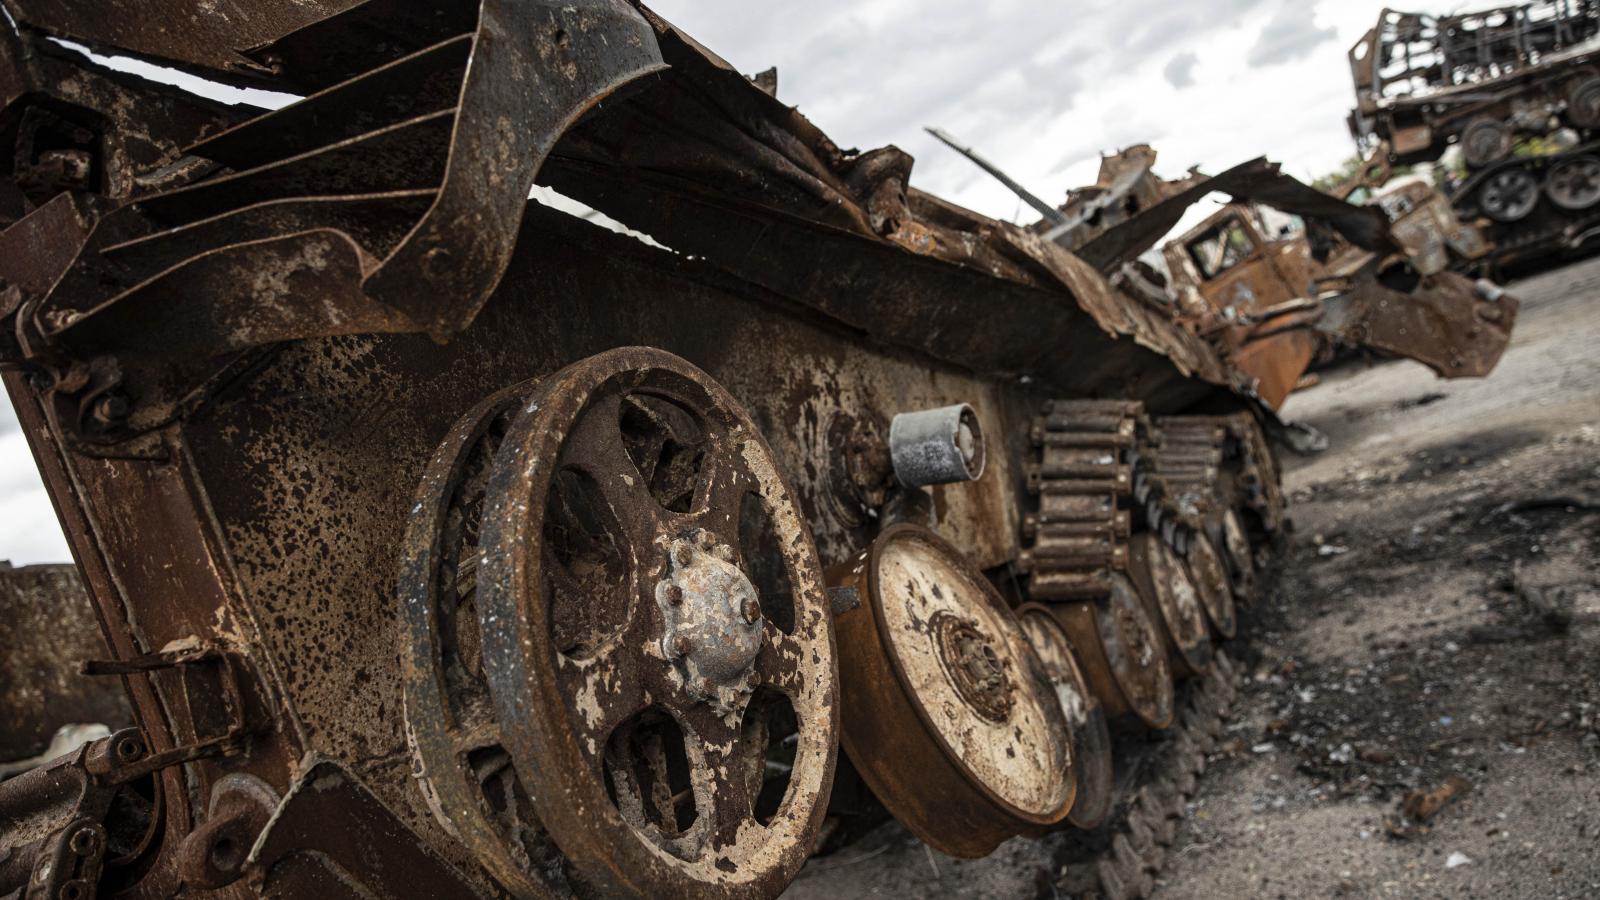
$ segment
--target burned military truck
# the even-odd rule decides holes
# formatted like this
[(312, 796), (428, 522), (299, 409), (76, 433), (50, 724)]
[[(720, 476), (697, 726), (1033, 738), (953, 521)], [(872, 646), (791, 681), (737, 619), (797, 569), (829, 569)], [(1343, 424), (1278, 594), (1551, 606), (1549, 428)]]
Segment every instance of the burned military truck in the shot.
[(1382, 150), (1398, 164), (1438, 161), (1455, 146), (1468, 173), (1452, 190), (1452, 199), (1464, 219), (1486, 223), (1495, 270), (1586, 248), (1600, 231), (1600, 37), (1600, 4), (1590, 0), (1538, 0), (1444, 17), (1384, 10), (1376, 23), (1348, 53), (1357, 101), (1348, 121), (1351, 132), (1363, 154)]
[[(1141, 893), (1230, 690), (1226, 638), (1285, 524), (1266, 412), (1209, 344), (1131, 298), (1064, 248), (910, 188), (911, 159), (894, 148), (846, 153), (798, 114), (647, 8), (616, 0), (528, 0), (163, 4), (140, 12), (55, 0), (0, 0), (0, 132), (13, 145), (0, 178), (2, 375), (81, 570), (106, 647), (81, 670), (125, 687), (135, 723), (0, 784), (0, 896), (774, 896), (813, 853), (836, 793), (870, 797), (933, 847), (978, 857), (1009, 836), (1067, 827), (1115, 829), (1108, 855), (1083, 862), (1103, 896)], [(1109, 720), (1169, 734), (1162, 776), (1132, 797), (1115, 798)], [(218, 103), (95, 60), (147, 60), (219, 83), (293, 95), (279, 110)], [(642, 241), (527, 199), (541, 185), (652, 238)]]

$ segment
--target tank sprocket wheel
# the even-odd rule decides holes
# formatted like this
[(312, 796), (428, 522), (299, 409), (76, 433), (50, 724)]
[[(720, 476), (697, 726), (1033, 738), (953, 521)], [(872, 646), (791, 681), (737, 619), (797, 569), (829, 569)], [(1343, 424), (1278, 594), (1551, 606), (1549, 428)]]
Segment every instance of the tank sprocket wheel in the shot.
[(1562, 209), (1575, 212), (1587, 210), (1600, 203), (1600, 158), (1586, 155), (1560, 161), (1551, 167), (1544, 186), (1546, 195), (1554, 205)]
[(1461, 134), (1460, 143), (1465, 160), (1470, 167), (1482, 168), (1504, 159), (1511, 154), (1513, 147), (1512, 134), (1505, 124), (1494, 118), (1479, 118), (1468, 124)]
[(1484, 213), (1497, 222), (1512, 223), (1522, 220), (1532, 213), (1537, 205), (1539, 197), (1539, 186), (1533, 175), (1521, 168), (1511, 167), (1491, 174), (1479, 189), (1478, 202)]
[(1110, 813), (1115, 797), (1113, 750), (1109, 729), (1104, 712), (1098, 700), (1090, 690), (1067, 637), (1046, 605), (1030, 603), (1018, 608), (1017, 616), (1059, 699), (1072, 741), (1072, 757), (1076, 783), (1076, 795), (1066, 821), (1072, 827), (1088, 830), (1098, 827)]
[(1073, 804), (1076, 790), (1071, 739), (1058, 697), (1016, 617), (985, 577), (953, 547), (926, 528), (902, 523), (885, 530), (865, 552), (829, 570), (830, 582), (859, 596), (861, 604), (835, 619), (840, 651), (844, 746), (849, 758), (878, 798), (905, 827), (930, 846), (956, 857), (980, 858), (1013, 835), (1036, 833), (1065, 819)]
[(1226, 640), (1234, 637), (1237, 631), (1236, 607), (1231, 581), (1220, 554), (1209, 537), (1201, 531), (1192, 536), (1185, 560), (1201, 600), (1201, 605), (1217, 634)]
[(1150, 617), (1160, 627), (1175, 676), (1186, 678), (1201, 675), (1211, 667), (1213, 654), (1207, 614), (1202, 607), (1198, 591), (1185, 567), (1172, 550), (1155, 533), (1143, 532), (1132, 537), (1129, 549), (1129, 573)]
[(407, 732), (414, 760), (414, 774), (430, 807), (448, 829), (505, 889), (517, 897), (544, 897), (563, 887), (559, 855), (533, 811), (527, 793), (507, 755), (492, 709), (482, 663), (476, 592), (479, 529), (490, 465), (514, 411), (533, 383), (504, 390), (479, 404), (452, 428), (425, 471), (408, 524), (397, 584), (406, 633), (401, 652)]
[(589, 894), (685, 897), (775, 896), (811, 853), (825, 811), (837, 750), (837, 670), (828, 606), (811, 537), (764, 440), (737, 402), (704, 373), (670, 353), (625, 347), (588, 358), (547, 378), (520, 406), (491, 469), (485, 506), (479, 586), (484, 665), (497, 718), (510, 758), (574, 880)]

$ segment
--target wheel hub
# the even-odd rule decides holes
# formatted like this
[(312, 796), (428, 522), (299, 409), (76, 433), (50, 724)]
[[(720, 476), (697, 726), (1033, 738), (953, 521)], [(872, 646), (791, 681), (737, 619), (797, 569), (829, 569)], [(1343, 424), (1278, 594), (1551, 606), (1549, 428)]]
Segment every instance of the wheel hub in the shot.
[(989, 640), (974, 622), (941, 612), (932, 621), (941, 663), (961, 698), (980, 715), (990, 721), (1000, 723), (1007, 721), (1014, 704), (1014, 688), (1008, 673), (1008, 665), (1002, 660)]
[(670, 541), (668, 576), (657, 584), (655, 594), (666, 625), (662, 641), (662, 651), (690, 695), (711, 705), (727, 716), (740, 708), (739, 700), (754, 690), (752, 666), (761, 648), (763, 621), (759, 600), (753, 583), (736, 564), (732, 546), (718, 542), (712, 532), (701, 530)]
[(1562, 162), (1553, 168), (1546, 183), (1546, 193), (1557, 206), (1569, 211), (1583, 211), (1600, 203), (1600, 160), (1588, 156)]
[(1509, 169), (1492, 176), (1483, 187), (1480, 194), (1480, 202), (1485, 213), (1497, 221), (1505, 223), (1520, 221), (1533, 211), (1538, 201), (1538, 186), (1532, 176), (1520, 169)]

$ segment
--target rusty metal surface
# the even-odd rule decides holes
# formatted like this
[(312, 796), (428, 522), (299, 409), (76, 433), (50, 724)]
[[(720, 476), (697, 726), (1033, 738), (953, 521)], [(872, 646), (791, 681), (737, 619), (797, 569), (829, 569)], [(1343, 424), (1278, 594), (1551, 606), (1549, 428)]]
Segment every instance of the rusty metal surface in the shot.
[(1012, 612), (980, 573), (971, 570), (954, 547), (920, 526), (901, 525), (888, 529), (860, 556), (830, 569), (829, 582), (861, 591), (863, 606), (837, 617), (844, 747), (858, 771), (899, 820), (928, 844), (959, 857), (984, 856), (1007, 837), (1053, 825), (1067, 816), (1076, 792), (1072, 747), (1065, 715), (1044, 668)]
[[(1357, 102), (1349, 121), (1352, 136), (1365, 147), (1390, 142), (1400, 163), (1436, 159), (1450, 144), (1458, 141), (1468, 148), (1467, 159), (1475, 167), (1509, 154), (1513, 137), (1547, 134), (1559, 126), (1584, 130), (1600, 125), (1593, 96), (1579, 91), (1593, 75), (1596, 58), (1591, 40), (1600, 29), (1600, 17), (1591, 6), (1535, 0), (1443, 17), (1384, 9), (1375, 24), (1348, 53)], [(1491, 143), (1504, 146), (1487, 154), (1475, 151), (1474, 126), (1485, 121), (1496, 126)]]
[(1113, 746), (1105, 713), (1098, 699), (1091, 691), (1066, 635), (1047, 606), (1031, 603), (1017, 608), (1017, 616), (1059, 699), (1071, 738), (1073, 771), (1076, 782), (1076, 791), (1069, 814), (1062, 824), (1081, 829), (1093, 829), (1106, 819), (1115, 801)]
[(1090, 687), (1100, 701), (1110, 720), (1130, 716), (1151, 728), (1164, 728), (1171, 724), (1174, 707), (1174, 684), (1161, 633), (1145, 611), (1132, 582), (1124, 574), (1116, 573), (1107, 599), (1053, 603), (1048, 606), (1069, 638)]
[(115, 678), (89, 678), (78, 670), (83, 661), (105, 657), (106, 650), (94, 612), (73, 565), (39, 565), (16, 568), (0, 562), (0, 646), (7, 648), (0, 656), (0, 711), (0, 761), (13, 762), (44, 752), (57, 728), (76, 723), (100, 723), (116, 731), (132, 722), (123, 685)]
[[(1443, 377), (1480, 377), (1489, 374), (1508, 344), (1517, 302), (1446, 269), (1465, 254), (1486, 252), (1481, 236), (1468, 235), (1437, 192), (1418, 184), (1373, 207), (1397, 218), (1391, 235), (1407, 247), (1404, 253), (1382, 257), (1345, 243), (1324, 262), (1318, 262), (1307, 233), (1274, 240), (1265, 236), (1255, 209), (1240, 205), (1225, 208), (1163, 248), (1178, 290), (1190, 298), (1188, 319), (1215, 341), (1232, 365), (1255, 380), (1255, 390), (1269, 408), (1279, 408), (1312, 363), (1340, 346), (1363, 347), (1420, 361)], [(1198, 257), (1217, 242), (1235, 237), (1246, 246), (1217, 271)]]
[(346, 898), (387, 897), (466, 898), (492, 896), (441, 859), (347, 769), (332, 761), (314, 760), (293, 784), (249, 849), (247, 863), (253, 895), (270, 898)]
[(89, 897), (135, 880), (141, 873), (139, 859), (158, 834), (164, 809), (161, 795), (153, 790), (147, 779), (126, 776), (146, 759), (149, 749), (135, 728), (127, 728), (95, 741), (0, 784), (0, 820), (5, 826), (0, 851), (0, 888), (9, 896), (42, 897)]
[(1297, 216), (1325, 221), (1353, 244), (1379, 253), (1396, 249), (1385, 219), (1379, 211), (1357, 207), (1316, 190), (1279, 171), (1278, 166), (1263, 159), (1246, 162), (1167, 197), (1135, 218), (1098, 236), (1078, 250), (1083, 259), (1104, 272), (1133, 259), (1157, 243), (1176, 226), (1186, 211), (1209, 193), (1223, 192), (1242, 202), (1258, 202)]
[(1149, 616), (1158, 626), (1176, 677), (1185, 678), (1201, 675), (1210, 668), (1213, 654), (1206, 616), (1193, 583), (1185, 569), (1157, 534), (1145, 531), (1131, 539), (1129, 551), (1129, 574)]
[[(579, 879), (601, 891), (690, 896), (708, 889), (731, 896), (771, 895), (789, 881), (807, 856), (826, 805), (837, 745), (836, 664), (821, 571), (798, 509), (760, 434), (733, 398), (692, 366), (668, 354), (641, 348), (604, 353), (555, 374), (524, 400), (488, 478), (480, 591), (483, 668), (512, 765), (527, 783), (533, 807)], [(670, 739), (650, 729), (664, 715), (680, 728), (694, 818), (688, 825), (670, 803), (658, 809), (670, 760), (650, 742)], [(759, 810), (769, 746), (784, 742), (783, 722), (796, 729), (788, 776), (775, 811)]]
[(1123, 401), (1060, 401), (1052, 401), (1034, 421), (1029, 433), (1038, 455), (1028, 469), (1029, 490), (1038, 496), (1038, 510), (1024, 519), (1024, 535), (1029, 545), (1018, 562), (1029, 575), (1030, 596), (1046, 601), (1105, 597), (1111, 592), (1113, 577), (1127, 568), (1127, 540), (1132, 520), (1126, 508), (1133, 488), (1133, 462), (1143, 408), (1140, 404)]
[(1201, 600), (1201, 604), (1212, 627), (1225, 640), (1235, 636), (1237, 628), (1236, 606), (1231, 583), (1219, 552), (1205, 532), (1197, 532), (1188, 544), (1184, 560)]
[(1486, 376), (1493, 370), (1508, 345), (1520, 303), (1512, 296), (1482, 290), (1478, 284), (1451, 271), (1423, 277), (1410, 292), (1394, 291), (1378, 280), (1362, 283), (1352, 291), (1327, 304), (1328, 314), (1321, 328), (1349, 343), (1420, 361), (1443, 378)]

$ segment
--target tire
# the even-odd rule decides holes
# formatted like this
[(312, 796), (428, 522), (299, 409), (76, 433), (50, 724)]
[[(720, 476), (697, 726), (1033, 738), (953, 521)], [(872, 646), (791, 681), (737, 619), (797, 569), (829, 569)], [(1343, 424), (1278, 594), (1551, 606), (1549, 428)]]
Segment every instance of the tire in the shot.
[(1569, 124), (1580, 130), (1588, 130), (1600, 127), (1600, 76), (1590, 76), (1574, 84), (1568, 93), (1566, 117)]
[(1470, 123), (1463, 131), (1459, 140), (1467, 165), (1473, 169), (1483, 168), (1508, 157), (1512, 150), (1512, 134), (1505, 124), (1495, 119), (1481, 118)]

